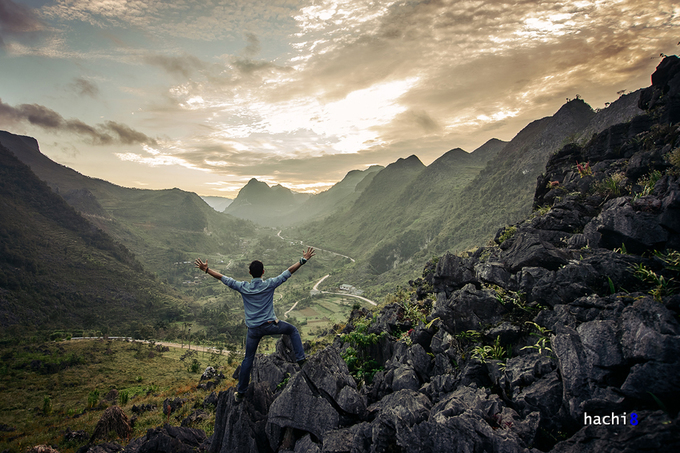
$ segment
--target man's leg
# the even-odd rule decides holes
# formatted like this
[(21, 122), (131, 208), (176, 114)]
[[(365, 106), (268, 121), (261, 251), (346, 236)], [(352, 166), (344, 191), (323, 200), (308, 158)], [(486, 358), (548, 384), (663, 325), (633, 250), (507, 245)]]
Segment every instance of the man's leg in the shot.
[(271, 323), (266, 329), (266, 334), (269, 335), (285, 334), (290, 336), (297, 363), (305, 360), (305, 355), (299, 332), (297, 328), (291, 324), (279, 320), (278, 323)]
[(247, 391), (250, 380), (250, 376), (255, 356), (262, 334), (259, 328), (248, 328), (246, 343), (245, 357), (242, 362), (239, 377), (239, 382), (237, 388), (237, 392), (242, 394)]

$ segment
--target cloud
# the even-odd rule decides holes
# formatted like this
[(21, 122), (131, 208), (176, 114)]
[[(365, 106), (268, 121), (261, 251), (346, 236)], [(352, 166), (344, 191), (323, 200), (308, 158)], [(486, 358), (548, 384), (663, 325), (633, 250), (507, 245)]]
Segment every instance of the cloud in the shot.
[(588, 101), (599, 103), (615, 98), (615, 92), (623, 88), (635, 89), (645, 82), (660, 48), (678, 33), (677, 6), (668, 0), (652, 5), (633, 0), (590, 2), (483, 1), (473, 2), (442, 0), (435, 2), (404, 2), (384, 1), (347, 3), (322, 0), (303, 10), (296, 18), (301, 30), (297, 47), (300, 53), (295, 75), (285, 86), (274, 86), (267, 93), (270, 103), (309, 96), (326, 103), (345, 98), (351, 93), (399, 80), (418, 78), (417, 82), (396, 101), (406, 109), (390, 123), (371, 127), (383, 144), (409, 140), (423, 134), (439, 134), (443, 140), (453, 131), (473, 133), (482, 128), (508, 135), (508, 118), (519, 118), (526, 122), (555, 112), (564, 99), (579, 93)]
[(307, 0), (277, 0), (262, 2), (254, 2), (250, 0), (234, 0), (218, 2), (206, 2), (202, 0), (191, 0), (172, 2), (153, 0), (119, 1), (99, 0), (56, 0), (53, 4), (44, 7), (40, 10), (47, 17), (65, 21), (80, 21), (91, 24), (101, 29), (125, 27), (131, 27), (164, 39), (169, 36), (204, 41), (239, 39), (243, 38), (243, 30), (247, 30), (260, 36), (284, 38), (295, 31), (295, 23), (293, 17)]
[(27, 122), (35, 126), (48, 130), (59, 132), (67, 132), (89, 140), (92, 144), (101, 145), (124, 144), (143, 144), (156, 145), (156, 140), (123, 124), (112, 121), (108, 121), (102, 124), (91, 126), (77, 119), (65, 119), (58, 113), (44, 106), (36, 104), (22, 104), (15, 107), (4, 103), (0, 100), (0, 118), (8, 123), (19, 122)]
[(6, 46), (5, 38), (17, 38), (21, 37), (32, 36), (45, 29), (45, 25), (36, 16), (31, 9), (16, 3), (11, 0), (0, 0), (0, 49)]
[[(554, 113), (565, 99), (579, 93), (588, 101), (612, 100), (620, 88), (635, 89), (647, 79), (656, 47), (679, 31), (670, 0), (662, 0), (659, 8), (639, 4), (636, 0), (561, 3), (526, 1), (467, 2), (451, 0), (433, 2), (351, 1), (322, 0), (300, 10), (296, 17), (300, 32), (294, 45), (298, 53), (288, 60), (289, 72), (271, 71), (273, 63), (244, 57), (232, 58), (231, 65), (243, 77), (258, 74), (258, 86), (231, 79), (230, 92), (209, 92), (204, 85), (185, 95), (187, 99), (199, 96), (212, 130), (210, 137), (216, 145), (209, 156), (196, 139), (184, 143), (192, 152), (180, 156), (192, 165), (216, 172), (278, 172), (276, 178), (306, 177), (295, 173), (292, 167), (321, 170), (308, 162), (315, 153), (327, 165), (335, 153), (348, 153), (347, 162), (385, 162), (417, 152), (434, 158), (455, 145), (473, 149), (495, 135), (508, 140), (530, 121)], [(243, 150), (219, 149), (219, 142), (237, 141)], [(253, 34), (248, 37), (254, 54), (260, 40)]]
[(77, 94), (81, 96), (87, 96), (96, 99), (99, 95), (99, 90), (98, 86), (94, 83), (88, 80), (81, 77), (77, 77), (68, 87)]
[(112, 121), (108, 121), (101, 125), (100, 128), (114, 134), (117, 138), (117, 142), (124, 144), (142, 144), (155, 145), (156, 141), (142, 133), (133, 129), (130, 127), (124, 124)]
[(259, 61), (241, 57), (236, 57), (231, 60), (231, 65), (242, 75), (250, 76), (258, 72), (277, 71), (288, 72), (292, 70), (290, 68), (282, 67), (267, 61)]
[(192, 55), (176, 56), (171, 56), (155, 54), (156, 55), (148, 55), (143, 59), (147, 63), (161, 68), (171, 75), (180, 75), (187, 79), (196, 72), (206, 68), (206, 64), (198, 58)]
[(258, 54), (261, 50), (261, 45), (259, 40), (255, 34), (251, 33), (246, 33), (247, 46), (245, 48), (243, 52), (247, 56), (252, 57)]

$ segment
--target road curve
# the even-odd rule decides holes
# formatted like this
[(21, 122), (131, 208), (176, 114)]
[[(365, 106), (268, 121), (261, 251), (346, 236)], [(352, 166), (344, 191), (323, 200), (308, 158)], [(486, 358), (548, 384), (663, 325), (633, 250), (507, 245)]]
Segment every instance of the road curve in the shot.
[[(310, 245), (301, 243), (303, 241), (299, 241), (303, 246), (312, 247), (317, 250), (326, 252), (339, 256), (346, 258), (353, 262), (357, 262), (352, 258), (348, 256), (335, 252), (317, 247)], [(283, 240), (287, 240), (281, 236), (282, 229), (277, 234), (278, 237)]]
[(377, 306), (377, 303), (371, 300), (361, 296), (345, 293), (321, 291), (321, 294), (342, 295), (340, 296), (352, 297), (360, 299), (374, 306)]
[(318, 287), (320, 283), (321, 283), (327, 278), (331, 275), (329, 274), (328, 274), (323, 277), (314, 285), (313, 289), (314, 291), (318, 291)]

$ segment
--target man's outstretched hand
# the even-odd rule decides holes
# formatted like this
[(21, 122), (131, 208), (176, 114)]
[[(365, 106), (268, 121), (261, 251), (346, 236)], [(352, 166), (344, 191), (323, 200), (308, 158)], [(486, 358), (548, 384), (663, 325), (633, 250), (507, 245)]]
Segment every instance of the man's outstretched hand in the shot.
[(315, 255), (315, 251), (314, 251), (313, 247), (308, 247), (306, 252), (305, 250), (302, 255), (302, 259), (297, 262), (288, 268), (288, 270), (291, 274), (295, 272), (301, 267), (303, 263), (303, 259), (304, 259), (304, 263), (305, 262)]
[(195, 266), (205, 273), (208, 268), (208, 265), (207, 258), (205, 262), (204, 262), (199, 258), (198, 257), (195, 261)]

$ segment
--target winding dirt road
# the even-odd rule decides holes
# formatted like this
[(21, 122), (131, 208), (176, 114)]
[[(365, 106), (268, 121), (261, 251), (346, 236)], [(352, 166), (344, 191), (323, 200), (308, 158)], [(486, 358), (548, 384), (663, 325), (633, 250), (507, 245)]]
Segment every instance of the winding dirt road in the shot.
[[(300, 242), (300, 244), (306, 247), (312, 247), (317, 250), (326, 252), (339, 256), (346, 258), (352, 261), (352, 262), (356, 262), (355, 259), (354, 259), (350, 257), (339, 253), (324, 249), (311, 245), (307, 244), (303, 244), (303, 242), (301, 241), (294, 241), (296, 242)], [(283, 240), (288, 240), (281, 236), (282, 229), (277, 234), (278, 237)]]

